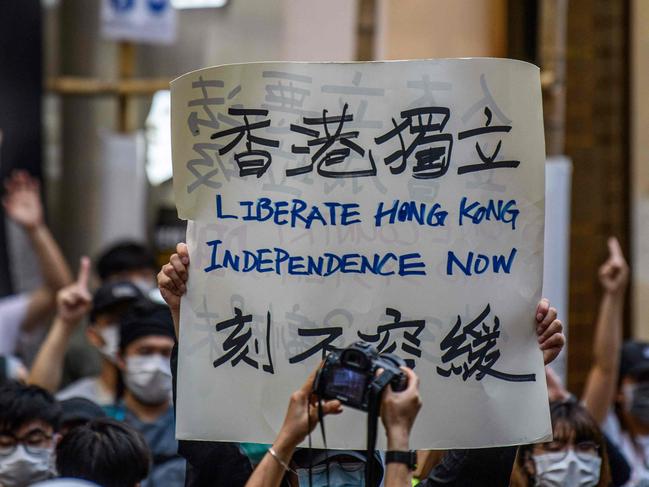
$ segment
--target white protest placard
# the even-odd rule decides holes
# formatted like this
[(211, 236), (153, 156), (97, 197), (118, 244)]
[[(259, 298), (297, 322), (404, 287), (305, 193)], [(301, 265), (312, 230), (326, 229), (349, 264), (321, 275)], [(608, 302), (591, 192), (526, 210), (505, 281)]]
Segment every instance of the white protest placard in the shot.
[(104, 38), (114, 40), (138, 42), (156, 44), (172, 44), (176, 38), (177, 21), (176, 12), (169, 0), (102, 0), (101, 9), (101, 33)]
[[(523, 62), (497, 59), (452, 59), (361, 63), (257, 63), (221, 66), (188, 73), (171, 83), (174, 188), (179, 217), (189, 220), (187, 234), (191, 262), (187, 296), (182, 299), (177, 402), (177, 438), (272, 443), (282, 423), (289, 397), (328, 352), (363, 339), (382, 351), (398, 353), (420, 376), (423, 405), (412, 434), (411, 446), (416, 449), (478, 447), (536, 442), (550, 438), (551, 430), (542, 356), (537, 344), (535, 314), (542, 283), (544, 219), (544, 148), (539, 68)], [(326, 420), (329, 448), (365, 448), (365, 414), (348, 408), (343, 414)], [(322, 446), (318, 433), (314, 435), (314, 446)]]

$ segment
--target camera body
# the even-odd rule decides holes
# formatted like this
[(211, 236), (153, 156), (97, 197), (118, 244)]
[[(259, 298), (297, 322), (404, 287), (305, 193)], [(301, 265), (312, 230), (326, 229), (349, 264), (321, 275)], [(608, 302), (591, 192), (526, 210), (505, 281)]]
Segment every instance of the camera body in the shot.
[(327, 356), (314, 381), (313, 389), (320, 399), (335, 399), (340, 400), (342, 404), (364, 411), (368, 411), (371, 384), (376, 378), (377, 369), (393, 372), (394, 376), (390, 383), (394, 391), (404, 391), (407, 386), (407, 376), (399, 367), (405, 366), (405, 362), (397, 356), (389, 353), (379, 354), (373, 346), (364, 342), (356, 342), (341, 351), (331, 353)]

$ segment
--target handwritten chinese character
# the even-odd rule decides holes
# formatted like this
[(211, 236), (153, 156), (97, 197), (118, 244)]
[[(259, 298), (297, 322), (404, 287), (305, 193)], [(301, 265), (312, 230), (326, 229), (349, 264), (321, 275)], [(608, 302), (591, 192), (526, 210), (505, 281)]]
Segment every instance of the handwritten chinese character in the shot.
[[(379, 353), (393, 353), (397, 347), (397, 339), (392, 336), (391, 332), (402, 331), (403, 342), (401, 344), (401, 350), (416, 357), (421, 357), (421, 350), (419, 349), (421, 342), (418, 337), (425, 327), (425, 320), (419, 320), (401, 321), (401, 314), (398, 310), (391, 308), (386, 308), (386, 315), (393, 318), (394, 322), (378, 326), (375, 334), (365, 334), (359, 331), (358, 336), (363, 340), (370, 343), (380, 342), (376, 346)], [(414, 359), (408, 358), (404, 360), (409, 368), (415, 368)]]
[(497, 340), (500, 336), (500, 321), (497, 315), (493, 317), (493, 325), (488, 324), (487, 319), (491, 311), (489, 303), (478, 317), (466, 325), (462, 326), (462, 321), (459, 315), (455, 324), (439, 345), (444, 353), (441, 359), (444, 364), (449, 364), (449, 368), (437, 367), (438, 374), (444, 377), (449, 377), (453, 375), (461, 375), (463, 382), (474, 376), (479, 381), (488, 375), (501, 380), (513, 382), (522, 382), (535, 381), (535, 374), (511, 374), (498, 371), (493, 368), (500, 357), (500, 351), (496, 349)]
[(244, 136), (246, 137), (246, 151), (235, 153), (234, 157), (236, 162), (239, 167), (239, 176), (244, 177), (250, 175), (255, 175), (258, 179), (266, 172), (272, 160), (271, 154), (265, 150), (252, 148), (253, 143), (269, 147), (279, 147), (279, 141), (265, 138), (252, 134), (252, 131), (270, 126), (270, 119), (250, 123), (248, 116), (268, 116), (268, 110), (262, 109), (230, 108), (228, 114), (234, 116), (243, 116), (244, 121), (244, 125), (223, 130), (215, 133), (211, 135), (211, 139), (216, 139), (236, 135), (230, 142), (219, 150), (219, 155), (225, 155), (237, 146)]
[[(352, 151), (364, 158), (366, 151), (352, 140), (359, 137), (359, 131), (343, 132), (344, 123), (353, 121), (353, 115), (347, 113), (348, 105), (346, 102), (340, 116), (327, 116), (328, 111), (323, 108), (322, 117), (303, 117), (304, 126), (291, 123), (291, 131), (311, 137), (306, 146), (292, 145), (292, 152), (298, 154), (311, 154), (312, 147), (315, 151), (310, 157), (311, 163), (304, 166), (286, 170), (287, 177), (311, 172), (317, 163), (317, 173), (324, 177), (333, 178), (376, 176), (376, 166), (370, 149), (369, 154), (370, 167), (366, 169), (340, 170), (332, 170), (331, 167), (340, 167)], [(321, 138), (321, 131), (307, 127), (319, 125), (323, 126), (324, 134)], [(336, 124), (333, 133), (329, 124)]]
[[(413, 177), (419, 179), (431, 179), (443, 176), (449, 168), (453, 144), (453, 136), (443, 132), (450, 117), (450, 110), (446, 107), (424, 107), (402, 111), (400, 115), (403, 120), (399, 125), (393, 117), (392, 122), (395, 127), (383, 135), (375, 138), (375, 142), (380, 145), (397, 136), (401, 147), (384, 159), (385, 164), (389, 166), (392, 174), (402, 174), (405, 170), (410, 157), (414, 152), (415, 163), (413, 169)], [(416, 135), (410, 143), (406, 144), (403, 135), (404, 131)], [(441, 120), (437, 119), (441, 115)], [(392, 165), (398, 161), (397, 165)]]
[[(498, 159), (502, 146), (502, 138), (495, 142), (493, 137), (488, 137), (488, 134), (509, 133), (512, 128), (512, 120), (507, 117), (499, 107), (490, 91), (484, 73), (480, 78), (480, 85), (484, 96), (475, 103), (462, 115), (461, 122), (466, 125), (470, 118), (481, 111), (485, 118), (484, 126), (463, 131), (458, 133), (458, 140), (476, 137), (481, 137), (482, 142), (476, 140), (475, 149), (480, 162), (473, 163), (458, 167), (457, 174), (462, 174), (493, 169), (506, 168), (516, 168), (521, 162), (517, 160), (508, 160)], [(495, 143), (493, 150), (489, 151), (487, 142)], [(499, 124), (492, 124), (494, 117), (499, 120)]]
[[(252, 318), (251, 314), (244, 315), (239, 307), (234, 308), (235, 315), (233, 318), (220, 322), (216, 324), (216, 331), (219, 332), (226, 330), (230, 330), (230, 335), (224, 340), (223, 345), (224, 354), (213, 362), (214, 369), (231, 360), (231, 366), (234, 367), (241, 361), (256, 369), (259, 369), (259, 362), (250, 356), (251, 352), (249, 342), (253, 335), (250, 325)], [(262, 370), (273, 375), (274, 369), (270, 348), (271, 316), (269, 311), (267, 314), (266, 335), (266, 350), (268, 358), (268, 363), (262, 366)], [(259, 342), (256, 337), (253, 342), (255, 355), (259, 355)]]

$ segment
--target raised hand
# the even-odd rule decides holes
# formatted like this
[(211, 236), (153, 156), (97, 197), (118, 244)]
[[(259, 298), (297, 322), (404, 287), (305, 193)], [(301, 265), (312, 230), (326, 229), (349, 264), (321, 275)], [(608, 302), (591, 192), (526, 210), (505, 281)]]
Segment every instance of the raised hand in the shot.
[(87, 257), (82, 257), (80, 261), (80, 267), (77, 279), (74, 283), (60, 290), (57, 295), (57, 313), (59, 318), (67, 324), (73, 325), (80, 321), (90, 310), (92, 305), (92, 297), (89, 290), (88, 285), (90, 274), (90, 259)]
[(38, 181), (30, 176), (26, 171), (13, 171), (11, 176), (5, 180), (5, 184), (6, 194), (3, 199), (3, 205), (7, 216), (26, 229), (31, 230), (38, 228), (43, 223), (43, 210), (39, 192), (40, 186)]
[(563, 333), (563, 326), (560, 320), (557, 319), (557, 310), (551, 306), (547, 299), (543, 298), (539, 303), (536, 310), (537, 332), (539, 347), (543, 353), (544, 363), (546, 365), (552, 362), (559, 354), (565, 344), (565, 337)]
[(186, 291), (186, 284), (188, 277), (189, 256), (187, 244), (183, 243), (179, 243), (176, 248), (177, 252), (172, 255), (168, 264), (163, 266), (157, 276), (158, 286), (163, 297), (172, 311), (178, 311), (180, 306), (180, 300)]
[(394, 392), (391, 385), (384, 390), (381, 403), (381, 418), (387, 433), (388, 443), (388, 449), (393, 450), (408, 450), (409, 440), (409, 436), (416, 417), (422, 405), (422, 401), (419, 394), (419, 379), (412, 369), (405, 367), (400, 367), (408, 375), (408, 386), (404, 391), (398, 392)]
[(606, 291), (613, 294), (619, 294), (625, 291), (627, 286), (629, 275), (629, 268), (623, 254), (622, 250), (618, 241), (615, 237), (610, 237), (608, 241), (609, 257), (599, 268), (599, 279), (601, 284)]

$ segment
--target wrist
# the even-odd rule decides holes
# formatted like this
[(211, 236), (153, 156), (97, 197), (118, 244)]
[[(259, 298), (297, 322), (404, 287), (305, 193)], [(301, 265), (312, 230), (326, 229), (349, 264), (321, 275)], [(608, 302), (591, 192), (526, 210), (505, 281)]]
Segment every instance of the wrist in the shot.
[(31, 223), (23, 225), (23, 226), (27, 233), (31, 236), (36, 236), (39, 232), (45, 228), (45, 226), (43, 220), (38, 220), (38, 221)]
[(295, 450), (297, 446), (300, 442), (290, 438), (289, 436), (285, 435), (281, 431), (272, 446), (274, 450), (278, 457), (288, 464), (290, 461)]
[(57, 320), (60, 324), (60, 331), (67, 335), (71, 335), (75, 326), (81, 321), (81, 318), (77, 318), (65, 317), (58, 315), (58, 320)]
[(391, 428), (387, 433), (387, 446), (388, 450), (405, 451), (409, 451), (409, 431), (405, 428), (401, 427), (399, 428)]

